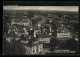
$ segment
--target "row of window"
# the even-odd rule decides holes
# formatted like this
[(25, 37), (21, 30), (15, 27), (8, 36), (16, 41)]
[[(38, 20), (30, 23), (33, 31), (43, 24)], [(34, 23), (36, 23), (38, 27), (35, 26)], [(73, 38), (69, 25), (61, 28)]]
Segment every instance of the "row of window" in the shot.
[(65, 33), (58, 33), (61, 34), (67, 34), (67, 32)]
[(33, 53), (35, 53), (41, 51), (43, 49), (42, 45), (40, 46), (35, 46), (33, 49)]
[(59, 35), (62, 36), (70, 36), (68, 35)]

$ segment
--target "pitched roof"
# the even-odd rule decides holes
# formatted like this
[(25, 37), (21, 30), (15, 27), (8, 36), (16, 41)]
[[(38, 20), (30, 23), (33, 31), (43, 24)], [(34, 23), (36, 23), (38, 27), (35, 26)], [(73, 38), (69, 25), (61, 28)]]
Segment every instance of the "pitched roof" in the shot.
[(61, 26), (57, 28), (57, 32), (60, 33), (64, 33), (69, 32), (69, 29), (65, 26)]

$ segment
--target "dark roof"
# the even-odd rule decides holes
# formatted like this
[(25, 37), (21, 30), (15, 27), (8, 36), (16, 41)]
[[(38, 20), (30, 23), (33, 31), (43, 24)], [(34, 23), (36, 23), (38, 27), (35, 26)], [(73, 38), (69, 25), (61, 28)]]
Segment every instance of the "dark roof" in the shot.
[(75, 35), (75, 37), (79, 37), (79, 35)]
[(28, 23), (30, 20), (24, 19), (23, 19), (20, 21)]
[(38, 38), (49, 38), (53, 36), (46, 34), (40, 34)]
[(38, 41), (38, 39), (33, 37), (32, 36), (27, 45), (27, 46), (31, 47), (36, 45), (41, 44), (40, 42), (35, 44), (34, 42)]
[(61, 26), (57, 28), (57, 32), (59, 33), (63, 33), (70, 32), (68, 28), (65, 26)]
[(19, 29), (18, 32), (20, 33), (24, 33), (26, 32), (22, 29)]
[(11, 37), (13, 37), (13, 35), (14, 34), (10, 33), (6, 36)]
[(39, 30), (41, 29), (37, 27), (39, 26), (34, 26), (34, 30)]
[(18, 19), (14, 19), (11, 21), (18, 22), (22, 22)]
[(26, 28), (27, 31), (31, 30), (30, 29), (30, 27), (28, 26), (23, 27)]
[(36, 46), (37, 45), (42, 44), (42, 42), (40, 42), (36, 44), (34, 43), (33, 42), (32, 46)]
[(26, 41), (30, 40), (29, 39), (29, 35), (24, 36), (26, 37), (21, 38), (21, 40)]
[(52, 25), (50, 24), (46, 24), (43, 26), (52, 27)]
[(38, 44), (33, 43), (33, 41), (29, 42), (31, 43), (28, 42), (28, 44), (22, 44), (28, 47), (31, 47), (36, 46), (40, 44), (42, 44), (42, 42), (36, 43)]
[(52, 25), (50, 24), (46, 24), (46, 26), (52, 27)]
[(29, 29), (31, 28), (34, 29), (33, 25), (32, 27), (31, 25)]

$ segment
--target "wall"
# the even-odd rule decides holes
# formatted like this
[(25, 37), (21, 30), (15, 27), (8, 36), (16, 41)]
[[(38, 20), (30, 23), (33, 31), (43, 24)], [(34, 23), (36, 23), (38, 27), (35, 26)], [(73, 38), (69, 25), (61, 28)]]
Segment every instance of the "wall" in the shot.
[(57, 37), (60, 38), (66, 37), (70, 37), (70, 32), (66, 33), (57, 33)]

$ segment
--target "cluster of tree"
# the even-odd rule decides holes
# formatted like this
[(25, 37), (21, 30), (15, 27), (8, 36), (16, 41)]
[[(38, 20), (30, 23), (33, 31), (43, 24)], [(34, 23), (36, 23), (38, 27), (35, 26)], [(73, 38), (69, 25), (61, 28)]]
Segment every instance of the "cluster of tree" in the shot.
[(58, 49), (68, 49), (72, 51), (76, 51), (76, 53), (79, 53), (79, 42), (78, 42), (73, 39), (68, 40), (64, 41), (62, 41), (62, 42), (55, 38), (52, 38), (49, 45), (50, 45), (50, 51), (54, 51), (55, 47), (58, 47)]
[(59, 48), (64, 49), (69, 49), (73, 51), (76, 51), (77, 54), (79, 51), (79, 42), (78, 42), (73, 39), (69, 39), (71, 40), (68, 40), (65, 42), (60, 43), (60, 45), (61, 47)]
[(13, 41), (9, 43), (10, 42), (6, 41), (5, 37), (3, 40), (3, 46), (2, 50), (4, 55), (25, 55), (25, 49), (23, 45), (18, 41), (14, 40)]
[(50, 47), (54, 47), (59, 44), (59, 40), (56, 38), (51, 38), (50, 43)]

